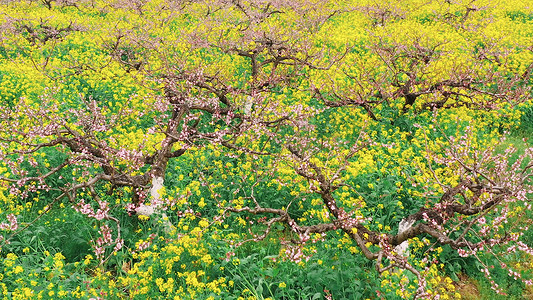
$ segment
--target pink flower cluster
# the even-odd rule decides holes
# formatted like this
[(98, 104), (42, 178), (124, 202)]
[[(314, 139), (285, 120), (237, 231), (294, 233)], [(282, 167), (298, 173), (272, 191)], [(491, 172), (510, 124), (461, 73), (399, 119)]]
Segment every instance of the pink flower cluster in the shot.
[(0, 230), (5, 230), (14, 231), (18, 229), (18, 224), (16, 216), (13, 214), (8, 214), (7, 217), (7, 221), (8, 219), (9, 223), (1, 223), (0, 226)]

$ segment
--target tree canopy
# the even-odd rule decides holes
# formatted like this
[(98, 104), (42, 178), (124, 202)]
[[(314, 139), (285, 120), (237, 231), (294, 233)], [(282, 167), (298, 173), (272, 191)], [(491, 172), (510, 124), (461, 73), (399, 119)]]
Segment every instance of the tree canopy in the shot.
[[(0, 28), (0, 207), (0, 253), (4, 259), (2, 288), (5, 296), (20, 297), (113, 298), (205, 298), (272, 297), (281, 299), (306, 298), (433, 298), (454, 295), (455, 286), (445, 276), (457, 281), (462, 269), (472, 268), (486, 276), (496, 293), (507, 293), (493, 277), (499, 272), (529, 286), (532, 282), (531, 267), (512, 266), (511, 261), (532, 262), (531, 216), (533, 149), (527, 138), (532, 122), (533, 10), (530, 1), (369, 1), (157, 0), (65, 1), (3, 1)], [(292, 291), (272, 273), (284, 270), (308, 269), (308, 279), (292, 281)], [(319, 274), (350, 265), (345, 285), (323, 282)], [(30, 261), (51, 266), (31, 270)], [(247, 263), (254, 274), (243, 271)]]

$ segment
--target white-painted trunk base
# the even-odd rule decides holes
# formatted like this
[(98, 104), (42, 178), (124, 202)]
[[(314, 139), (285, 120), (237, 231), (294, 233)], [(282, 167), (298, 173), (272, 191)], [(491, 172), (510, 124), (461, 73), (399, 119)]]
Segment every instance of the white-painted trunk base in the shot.
[[(408, 241), (404, 241), (399, 245), (395, 247), (395, 252), (404, 257), (409, 256), (408, 245)], [(407, 221), (409, 220), (403, 219), (399, 222), (398, 234), (400, 234), (411, 228), (415, 221), (413, 220)]]
[(150, 217), (154, 214), (160, 214), (161, 218), (160, 220), (162, 223), (165, 232), (169, 232), (172, 230), (173, 226), (169, 220), (167, 215), (161, 211), (160, 206), (162, 202), (161, 196), (159, 191), (163, 188), (164, 184), (164, 177), (154, 177), (152, 180), (152, 187), (150, 191), (151, 201), (150, 205), (141, 204), (136, 210), (136, 214)]
[(250, 116), (254, 102), (254, 101), (253, 97), (249, 96), (247, 96), (246, 101), (244, 104), (244, 112), (246, 116)]

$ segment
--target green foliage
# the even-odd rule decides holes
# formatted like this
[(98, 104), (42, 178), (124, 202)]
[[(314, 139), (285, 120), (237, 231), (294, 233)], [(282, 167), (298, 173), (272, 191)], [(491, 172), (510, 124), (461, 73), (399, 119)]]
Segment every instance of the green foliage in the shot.
[[(0, 293), (7, 299), (245, 299), (390, 299), (413, 298), (422, 277), (427, 281), (428, 298), (458, 299), (456, 284), (464, 274), (477, 280), (484, 296), (497, 299), (488, 279), (478, 274), (489, 265), (493, 280), (511, 297), (518, 298), (528, 288), (508, 271), (517, 269), (524, 280), (531, 279), (532, 257), (525, 254), (507, 254), (507, 248), (496, 246), (466, 258), (430, 233), (411, 238), (405, 262), (420, 271), (420, 276), (394, 265), (391, 256), (370, 262), (360, 250), (380, 251), (384, 246), (364, 234), (361, 246), (342, 227), (323, 195), (330, 193), (337, 207), (378, 237), (397, 235), (400, 220), (441, 204), (442, 196), (467, 177), (476, 182), (496, 180), (499, 174), (477, 175), (478, 167), (495, 166), (499, 161), (481, 162), (482, 151), (495, 147), (498, 155), (513, 145), (519, 150), (508, 157), (508, 167), (530, 148), (533, 131), (533, 106), (530, 99), (531, 12), (520, 2), (480, 4), (414, 0), (401, 5), (384, 1), (325, 2), (318, 5), (288, 1), (283, 14), (259, 0), (245, 7), (226, 1), (78, 1), (8, 1), (0, 5), (8, 11), (0, 16), (0, 103), (5, 109), (0, 115)], [(480, 243), (481, 214), (490, 225), (502, 211), (491, 207), (485, 212), (450, 220), (442, 230), (457, 240), (467, 225), (467, 239)], [(510, 217), (490, 230), (497, 237), (518, 234), (533, 218), (533, 213), (517, 203), (507, 205)], [(156, 159), (166, 160), (160, 200), (149, 196)], [(335, 225), (335, 230), (310, 234), (306, 242), (287, 218), (302, 226)], [(151, 217), (134, 213), (143, 200), (163, 203)], [(533, 248), (533, 226), (527, 227), (522, 240)], [(455, 204), (463, 205), (473, 190), (455, 195)], [(169, 137), (174, 138), (171, 151), (157, 158)], [(320, 168), (335, 189), (316, 179)], [(458, 161), (449, 160), (452, 150), (462, 155)], [(175, 125), (184, 136), (173, 136), (170, 127)], [(258, 207), (272, 209), (263, 214), (252, 211)], [(185, 110), (186, 120), (174, 118)], [(278, 223), (267, 222), (283, 215)]]

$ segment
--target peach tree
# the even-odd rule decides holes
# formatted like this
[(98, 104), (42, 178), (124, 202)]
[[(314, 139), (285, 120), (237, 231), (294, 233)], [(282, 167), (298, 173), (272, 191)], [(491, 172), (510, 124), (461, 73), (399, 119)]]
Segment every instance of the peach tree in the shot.
[(149, 238), (182, 239), (192, 232), (237, 232), (222, 238), (228, 260), (246, 245), (274, 239), (280, 250), (274, 259), (306, 264), (319, 245), (330, 244), (372, 263), (385, 282), (394, 282), (391, 273), (401, 274), (395, 284), (398, 297), (433, 298), (439, 283), (426, 280), (446, 254), (475, 258), (477, 268), (488, 277), (496, 291), (505, 293), (491, 277), (495, 262), (512, 277), (531, 285), (531, 273), (507, 265), (504, 256), (515, 252), (530, 258), (533, 251), (523, 236), (530, 230), (532, 148), (511, 133), (519, 124), (522, 112), (531, 105), (532, 29), (528, 24), (525, 4), (482, 1), (408, 1), (401, 4), (385, 1), (222, 1), (86, 1), (8, 1), (1, 6), (9, 13), (2, 15), (0, 82), (0, 171), (1, 225), (0, 246), (12, 252), (12, 242), (52, 211), (67, 209), (93, 220), (98, 232), (89, 242), (102, 270), (117, 252), (135, 253), (148, 248), (151, 242), (136, 243), (123, 238), (128, 228), (119, 215), (158, 220), (160, 230)]

